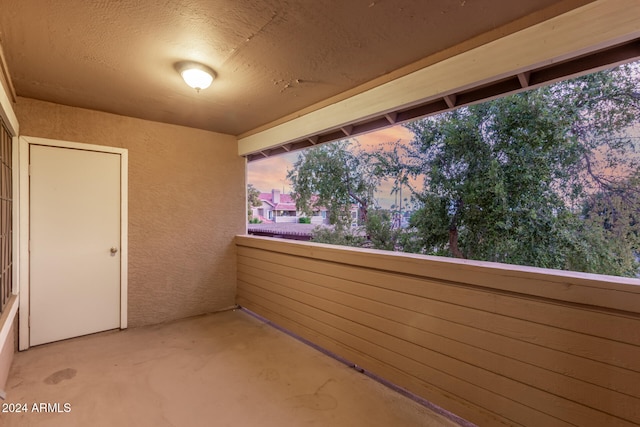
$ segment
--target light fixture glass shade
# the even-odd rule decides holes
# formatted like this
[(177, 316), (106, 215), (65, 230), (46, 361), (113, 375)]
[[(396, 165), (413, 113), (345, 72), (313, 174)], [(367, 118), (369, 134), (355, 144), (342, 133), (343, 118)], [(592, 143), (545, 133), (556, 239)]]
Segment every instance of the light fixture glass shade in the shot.
[(195, 89), (199, 92), (201, 90), (209, 87), (215, 77), (215, 72), (209, 67), (199, 63), (191, 61), (182, 61), (175, 64), (174, 66), (184, 80), (187, 85)]
[(208, 88), (211, 84), (213, 80), (213, 76), (207, 72), (199, 68), (187, 68), (183, 70), (182, 69), (181, 74), (186, 84), (198, 91), (204, 89)]

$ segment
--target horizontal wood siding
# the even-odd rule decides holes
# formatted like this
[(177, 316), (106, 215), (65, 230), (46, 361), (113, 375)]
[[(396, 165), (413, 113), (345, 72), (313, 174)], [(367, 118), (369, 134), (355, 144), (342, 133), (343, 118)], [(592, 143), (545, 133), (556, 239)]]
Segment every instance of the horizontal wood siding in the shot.
[(640, 280), (621, 278), (349, 248), (248, 236), (237, 236), (238, 304), (388, 380), (478, 425), (567, 426), (632, 426), (640, 423)]

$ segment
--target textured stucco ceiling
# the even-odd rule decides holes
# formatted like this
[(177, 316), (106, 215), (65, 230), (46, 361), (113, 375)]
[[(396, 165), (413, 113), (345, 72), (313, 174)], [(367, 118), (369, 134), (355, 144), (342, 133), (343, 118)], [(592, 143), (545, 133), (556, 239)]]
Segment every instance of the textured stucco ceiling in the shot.
[[(489, 39), (518, 28), (502, 26), (520, 18), (528, 24), (588, 1), (504, 0), (212, 0), (0, 0), (0, 39), (16, 93), (20, 96), (237, 135), (377, 78), (399, 68), (493, 30)], [(185, 85), (174, 68), (175, 62), (194, 59), (216, 70), (217, 78), (210, 88), (198, 93)], [(545, 13), (533, 13), (546, 8)]]

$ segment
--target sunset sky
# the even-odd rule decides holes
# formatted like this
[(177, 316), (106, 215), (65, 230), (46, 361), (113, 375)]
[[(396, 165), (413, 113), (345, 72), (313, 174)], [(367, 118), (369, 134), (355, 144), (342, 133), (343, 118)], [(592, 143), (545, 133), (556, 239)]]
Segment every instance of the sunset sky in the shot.
[[(298, 156), (303, 151), (298, 151), (259, 160), (248, 163), (247, 172), (247, 182), (255, 187), (262, 192), (269, 192), (273, 189), (278, 189), (288, 194), (291, 190), (290, 183), (286, 180), (287, 170), (291, 169)], [(413, 133), (402, 126), (398, 125), (352, 138), (359, 142), (360, 146), (365, 150), (372, 150), (377, 148), (382, 144), (398, 141), (405, 142), (409, 142), (413, 137)], [(381, 207), (388, 208), (395, 202), (395, 196), (391, 196), (391, 183), (383, 183), (379, 188), (376, 196)], [(408, 197), (408, 194), (403, 194), (403, 198)]]

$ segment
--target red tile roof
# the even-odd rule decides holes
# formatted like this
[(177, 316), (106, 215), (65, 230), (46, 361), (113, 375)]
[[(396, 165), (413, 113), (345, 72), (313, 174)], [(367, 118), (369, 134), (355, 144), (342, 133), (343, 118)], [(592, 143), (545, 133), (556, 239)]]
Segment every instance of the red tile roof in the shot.
[[(295, 206), (295, 202), (291, 196), (292, 195), (286, 194), (280, 194), (280, 203), (293, 203)], [(260, 193), (259, 198), (264, 201), (271, 202), (269, 203), (273, 204), (272, 195), (273, 197), (272, 193)]]

